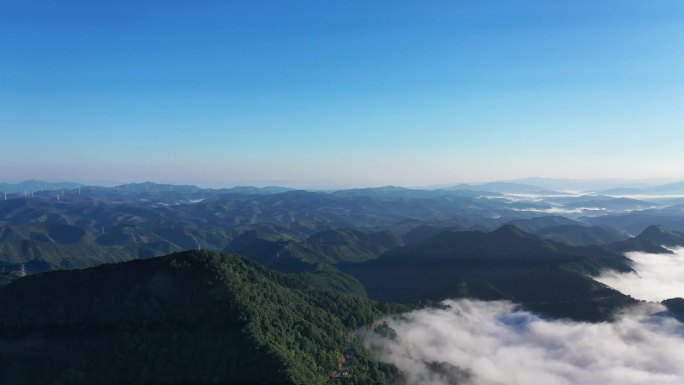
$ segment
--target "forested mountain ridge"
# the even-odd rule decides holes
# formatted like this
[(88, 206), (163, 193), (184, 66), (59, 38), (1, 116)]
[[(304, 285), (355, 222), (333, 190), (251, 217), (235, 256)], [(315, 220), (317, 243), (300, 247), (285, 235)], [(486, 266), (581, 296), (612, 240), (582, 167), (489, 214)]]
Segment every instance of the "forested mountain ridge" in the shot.
[[(291, 191), (255, 195), (220, 192), (210, 192), (190, 186), (167, 186), (147, 184), (121, 186), (114, 189), (84, 188), (77, 191), (44, 191), (32, 196), (0, 200), (0, 265), (14, 271), (23, 263), (30, 272), (67, 268), (81, 268), (109, 262), (163, 255), (176, 251), (200, 247), (219, 251), (236, 249), (228, 247), (233, 240), (250, 231), (258, 231), (270, 240), (303, 240), (321, 231), (344, 228), (355, 229), (370, 226), (389, 226), (405, 220), (430, 220), (460, 213), (465, 215), (457, 217), (469, 225), (498, 223), (494, 220), (470, 213), (483, 210), (496, 212), (501, 204), (477, 200), (468, 195), (448, 193), (429, 198), (392, 196), (367, 197), (348, 197), (303, 191)], [(51, 236), (61, 232), (75, 233), (75, 241)], [(152, 191), (160, 188), (168, 189), (161, 192)], [(340, 250), (341, 254), (349, 255), (348, 251)]]
[(604, 227), (596, 226), (566, 225), (561, 225), (543, 228), (534, 233), (543, 238), (549, 239), (567, 244), (573, 246), (605, 245), (630, 239), (628, 236), (613, 229)]
[[(396, 188), (364, 189), (335, 193), (244, 189), (247, 193), (205, 191), (192, 186), (140, 185), (121, 186), (122, 191), (85, 191), (64, 196), (0, 200), (0, 268), (0, 287), (15, 279), (0, 291), (0, 370), (10, 384), (153, 383), (317, 384), (338, 368), (350, 330), (369, 324), (384, 314), (413, 307), (407, 304), (451, 298), (506, 299), (545, 316), (588, 321), (608, 321), (616, 311), (636, 300), (591, 279), (604, 270), (630, 271), (630, 262), (622, 253), (634, 250), (668, 252), (662, 246), (684, 245), (684, 236), (659, 225), (627, 240), (621, 231), (590, 225), (590, 218), (538, 214), (545, 203), (510, 201), (504, 196), (489, 197), (466, 191), (424, 191)], [(349, 384), (397, 384), (395, 368), (379, 364), (357, 345), (352, 377), (342, 380)], [(34, 274), (46, 270), (83, 268), (105, 264), (95, 268)], [(177, 252), (197, 248), (216, 251)], [(222, 251), (249, 257), (216, 254)], [(24, 267), (30, 276), (19, 279)]]
[(604, 270), (631, 271), (628, 259), (617, 253), (596, 246), (576, 247), (538, 238), (511, 225), (507, 225), (494, 232), (486, 233), (477, 231), (455, 232), (444, 232), (424, 242), (388, 251), (375, 260), (358, 263), (344, 263), (339, 265), (340, 269), (357, 278), (364, 284), (371, 297), (379, 300), (402, 301), (413, 301), (421, 299), (443, 300), (448, 298), (471, 297), (485, 299), (507, 299), (549, 316), (594, 321), (609, 319), (615, 310), (635, 300), (590, 278)]
[[(141, 261), (134, 261), (81, 270), (49, 272), (18, 279), (0, 290), (0, 364), (5, 384), (118, 384), (122, 383), (199, 384), (222, 383), (249, 384), (324, 384), (328, 373), (337, 369), (349, 330), (370, 322), (387, 310), (387, 305), (377, 305), (363, 296), (363, 289), (351, 278), (325, 269), (310, 273), (289, 275), (272, 271), (240, 257), (193, 250)], [(353, 377), (347, 383), (390, 384), (395, 373), (392, 368), (375, 362), (361, 352)]]
[[(276, 268), (292, 269), (291, 263), (330, 263), (370, 260), (391, 249), (421, 242), (447, 229), (459, 231), (473, 229), (491, 231), (507, 223), (549, 239), (576, 245), (603, 245), (624, 240), (623, 232), (605, 226), (603, 219), (618, 228), (640, 228), (643, 222), (678, 224), (682, 217), (670, 213), (676, 207), (647, 202), (663, 210), (637, 210), (645, 203), (601, 196), (551, 197), (540, 200), (521, 200), (498, 193), (462, 190), (426, 190), (389, 187), (322, 192), (268, 188), (201, 189), (195, 186), (140, 183), (107, 188), (99, 187), (80, 187), (69, 190), (40, 191), (26, 196), (13, 194), (8, 200), (0, 200), (0, 268), (15, 272), (23, 264), (30, 273), (55, 269), (83, 268), (104, 263), (157, 256), (198, 247), (218, 251), (241, 252)], [(543, 214), (568, 207), (572, 213), (588, 203), (602, 206), (600, 217), (581, 217), (581, 210), (571, 217)], [(257, 234), (251, 246), (245, 242), (251, 232)], [(613, 251), (630, 251), (617, 245)], [(594, 223), (602, 227), (589, 226)]]
[(609, 248), (620, 252), (639, 251), (653, 253), (672, 253), (668, 248), (684, 247), (684, 233), (673, 231), (666, 226), (658, 225), (654, 225), (648, 227), (637, 236), (626, 240), (608, 245)]

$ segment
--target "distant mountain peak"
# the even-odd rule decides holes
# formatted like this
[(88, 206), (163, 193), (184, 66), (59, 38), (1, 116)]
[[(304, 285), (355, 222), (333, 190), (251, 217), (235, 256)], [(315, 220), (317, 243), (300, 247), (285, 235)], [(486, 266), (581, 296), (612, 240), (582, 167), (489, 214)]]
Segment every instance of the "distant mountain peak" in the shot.
[(536, 186), (518, 183), (508, 182), (487, 182), (489, 183), (477, 184), (458, 184), (448, 189), (455, 190), (465, 190), (482, 191), (509, 194), (535, 194), (552, 195), (561, 194), (560, 192), (552, 191)]
[(628, 240), (614, 244), (612, 248), (622, 251), (641, 251), (651, 253), (672, 253), (666, 247), (684, 246), (684, 234), (673, 231), (667, 227), (662, 225), (653, 225), (648, 227), (637, 236)]
[(504, 232), (520, 230), (518, 227), (512, 224), (504, 224), (495, 231), (500, 231)]
[(512, 224), (505, 224), (495, 231), (494, 230), (494, 234), (509, 234), (514, 235), (520, 237), (528, 237), (532, 235), (530, 234), (525, 232), (516, 226)]
[(652, 225), (643, 230), (637, 237), (640, 238), (647, 238), (652, 239), (655, 237), (660, 237), (665, 236), (670, 237), (674, 236), (676, 237), (681, 235), (676, 233), (667, 227), (663, 225)]

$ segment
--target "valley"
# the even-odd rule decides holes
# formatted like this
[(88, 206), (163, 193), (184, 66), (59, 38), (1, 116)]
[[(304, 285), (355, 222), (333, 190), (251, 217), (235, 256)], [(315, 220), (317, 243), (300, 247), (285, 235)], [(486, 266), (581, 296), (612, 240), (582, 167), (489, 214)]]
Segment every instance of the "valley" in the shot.
[[(0, 296), (0, 353), (9, 384), (30, 381), (61, 383), (145, 383), (154, 378), (169, 381), (306, 384), (323, 383), (330, 377), (347, 384), (392, 384), (407, 373), (385, 361), (364, 338), (348, 343), (348, 336), (395, 314), (443, 308), (443, 300), (507, 301), (544, 317), (575, 322), (610, 322), (622, 311), (641, 302), (602, 277), (636, 274), (628, 251), (669, 255), (671, 247), (684, 246), (684, 234), (655, 222), (633, 235), (621, 226), (596, 225), (614, 215), (642, 218), (642, 203), (601, 196), (602, 216), (548, 215), (523, 205), (541, 206), (544, 198), (528, 204), (497, 191), (382, 189), (345, 190), (334, 192), (289, 191), (242, 188), (228, 192), (184, 186), (139, 185), (135, 187), (79, 188), (53, 200), (51, 191), (0, 201), (0, 262), (4, 271)], [(338, 366), (339, 358), (354, 356), (350, 366)], [(563, 202), (598, 201), (592, 196), (583, 196)], [(182, 372), (172, 369), (191, 357)], [(664, 301), (677, 312), (677, 300)], [(164, 347), (166, 341), (174, 341), (174, 351)], [(557, 196), (547, 199), (559, 206)], [(109, 361), (111, 352), (121, 359)]]

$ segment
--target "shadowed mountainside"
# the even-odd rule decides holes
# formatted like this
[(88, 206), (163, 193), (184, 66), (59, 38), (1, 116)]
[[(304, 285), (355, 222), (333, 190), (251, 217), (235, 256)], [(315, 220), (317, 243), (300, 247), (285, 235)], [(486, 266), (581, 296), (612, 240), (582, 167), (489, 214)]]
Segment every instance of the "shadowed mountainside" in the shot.
[(361, 263), (342, 263), (339, 268), (360, 280), (366, 287), (371, 297), (382, 300), (409, 301), (426, 298), (437, 300), (448, 298), (471, 297), (486, 299), (506, 299), (520, 303), (533, 310), (552, 316), (596, 321), (608, 319), (614, 310), (635, 300), (591, 279), (588, 275), (596, 275), (605, 269), (630, 271), (629, 260), (623, 256), (598, 247), (574, 247), (548, 240), (544, 240), (508, 224), (496, 231), (489, 234), (477, 231), (465, 232), (445, 232), (419, 244), (398, 248), (383, 254), (378, 259)]
[[(377, 305), (366, 298), (360, 285), (349, 277), (331, 270), (291, 275), (274, 272), (237, 256), (194, 251), (141, 261), (134, 261), (82, 270), (50, 272), (19, 279), (0, 290), (0, 366), (4, 384), (119, 384), (123, 383), (198, 384), (221, 383), (248, 384), (323, 384), (327, 374), (337, 368), (340, 355), (346, 346), (347, 330), (369, 323), (391, 308)], [(393, 368), (373, 361), (357, 345), (358, 353), (354, 374), (355, 383), (394, 384), (396, 372)]]

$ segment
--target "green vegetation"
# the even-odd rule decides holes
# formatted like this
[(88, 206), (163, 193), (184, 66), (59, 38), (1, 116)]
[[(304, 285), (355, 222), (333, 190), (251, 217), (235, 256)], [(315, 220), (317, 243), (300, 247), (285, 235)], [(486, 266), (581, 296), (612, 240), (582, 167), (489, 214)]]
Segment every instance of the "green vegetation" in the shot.
[(565, 225), (547, 227), (535, 232), (535, 234), (543, 238), (552, 240), (573, 246), (604, 245), (627, 240), (627, 236), (613, 229), (597, 226)]
[(641, 251), (651, 253), (672, 253), (664, 247), (675, 247), (684, 245), (684, 234), (673, 231), (664, 226), (657, 226), (653, 225), (646, 228), (642, 233), (635, 237), (627, 240), (610, 245), (612, 249), (622, 252), (633, 251)]
[[(401, 312), (448, 298), (506, 299), (547, 316), (594, 321), (609, 320), (616, 309), (636, 301), (590, 278), (604, 270), (630, 271), (630, 261), (621, 254), (625, 251), (669, 252), (663, 246), (684, 245), (684, 235), (660, 226), (649, 227), (638, 236), (627, 240), (623, 233), (603, 226), (602, 218), (543, 216), (519, 210), (547, 208), (548, 203), (483, 198), (478, 191), (414, 190), (391, 187), (327, 193), (241, 187), (224, 191), (147, 183), (108, 188), (85, 188), (55, 198), (53, 193), (37, 193), (35, 198), (0, 201), (0, 351), (2, 384), (230, 383), (235, 384), (319, 384), (339, 368), (351, 330), (363, 327), (390, 313)], [(398, 384), (397, 369), (378, 362), (356, 341), (351, 376), (342, 380), (343, 384)], [(581, 197), (551, 203), (580, 208), (596, 202), (622, 210), (642, 203), (636, 201)], [(668, 216), (639, 213), (604, 218), (621, 223), (616, 228), (639, 228), (645, 222)], [(680, 299), (664, 301), (672, 312), (684, 318)], [(235, 253), (250, 259), (204, 251), (179, 252), (196, 248)], [(22, 264), (30, 276), (17, 279)], [(51, 270), (89, 268), (43, 273)]]
[(528, 308), (550, 316), (596, 321), (609, 319), (616, 309), (636, 301), (586, 276), (598, 273), (604, 269), (631, 271), (626, 258), (598, 247), (573, 247), (547, 240), (543, 240), (509, 225), (493, 233), (471, 232), (446, 232), (419, 244), (396, 249), (384, 254), (375, 260), (362, 263), (347, 263), (340, 265), (341, 269), (360, 280), (365, 286), (372, 298), (387, 301), (416, 301), (422, 299), (440, 300), (448, 298), (471, 297), (488, 300), (505, 299), (520, 303)]
[[(218, 251), (233, 251), (245, 245), (236, 241), (245, 233), (255, 231), (260, 239), (271, 241), (301, 241), (320, 232), (338, 229), (355, 229), (340, 235), (351, 239), (351, 243), (325, 244), (317, 250), (297, 254), (299, 259), (317, 262), (325, 260), (365, 260), (392, 247), (400, 246), (395, 235), (369, 231), (353, 234), (356, 229), (391, 225), (408, 220), (432, 221), (441, 218), (455, 218), (466, 225), (498, 225), (500, 221), (472, 214), (499, 204), (475, 199), (472, 193), (441, 191), (436, 193), (419, 190), (374, 193), (357, 195), (289, 191), (281, 188), (241, 188), (226, 190), (200, 189), (194, 186), (178, 186), (143, 183), (108, 188), (90, 187), (60, 191), (41, 191), (27, 197), (14, 195), (10, 200), (0, 200), (0, 244), (13, 243), (0, 250), (0, 262), (10, 267), (35, 260), (46, 269), (80, 268), (127, 259), (146, 258), (198, 247)], [(328, 234), (332, 239), (338, 235)]]
[[(380, 307), (363, 295), (363, 288), (355, 280), (338, 272), (324, 268), (310, 273), (294, 274), (278, 273), (236, 256), (194, 251), (141, 261), (134, 261), (82, 270), (62, 271), (39, 274), (16, 280), (0, 290), (0, 370), (5, 384), (87, 384), (154, 383), (317, 384), (325, 382), (327, 374), (336, 368), (349, 330), (373, 321), (383, 314)], [(347, 383), (391, 384), (396, 373), (392, 368), (376, 362), (358, 346), (353, 377)], [(406, 310), (398, 305), (393, 310)]]

